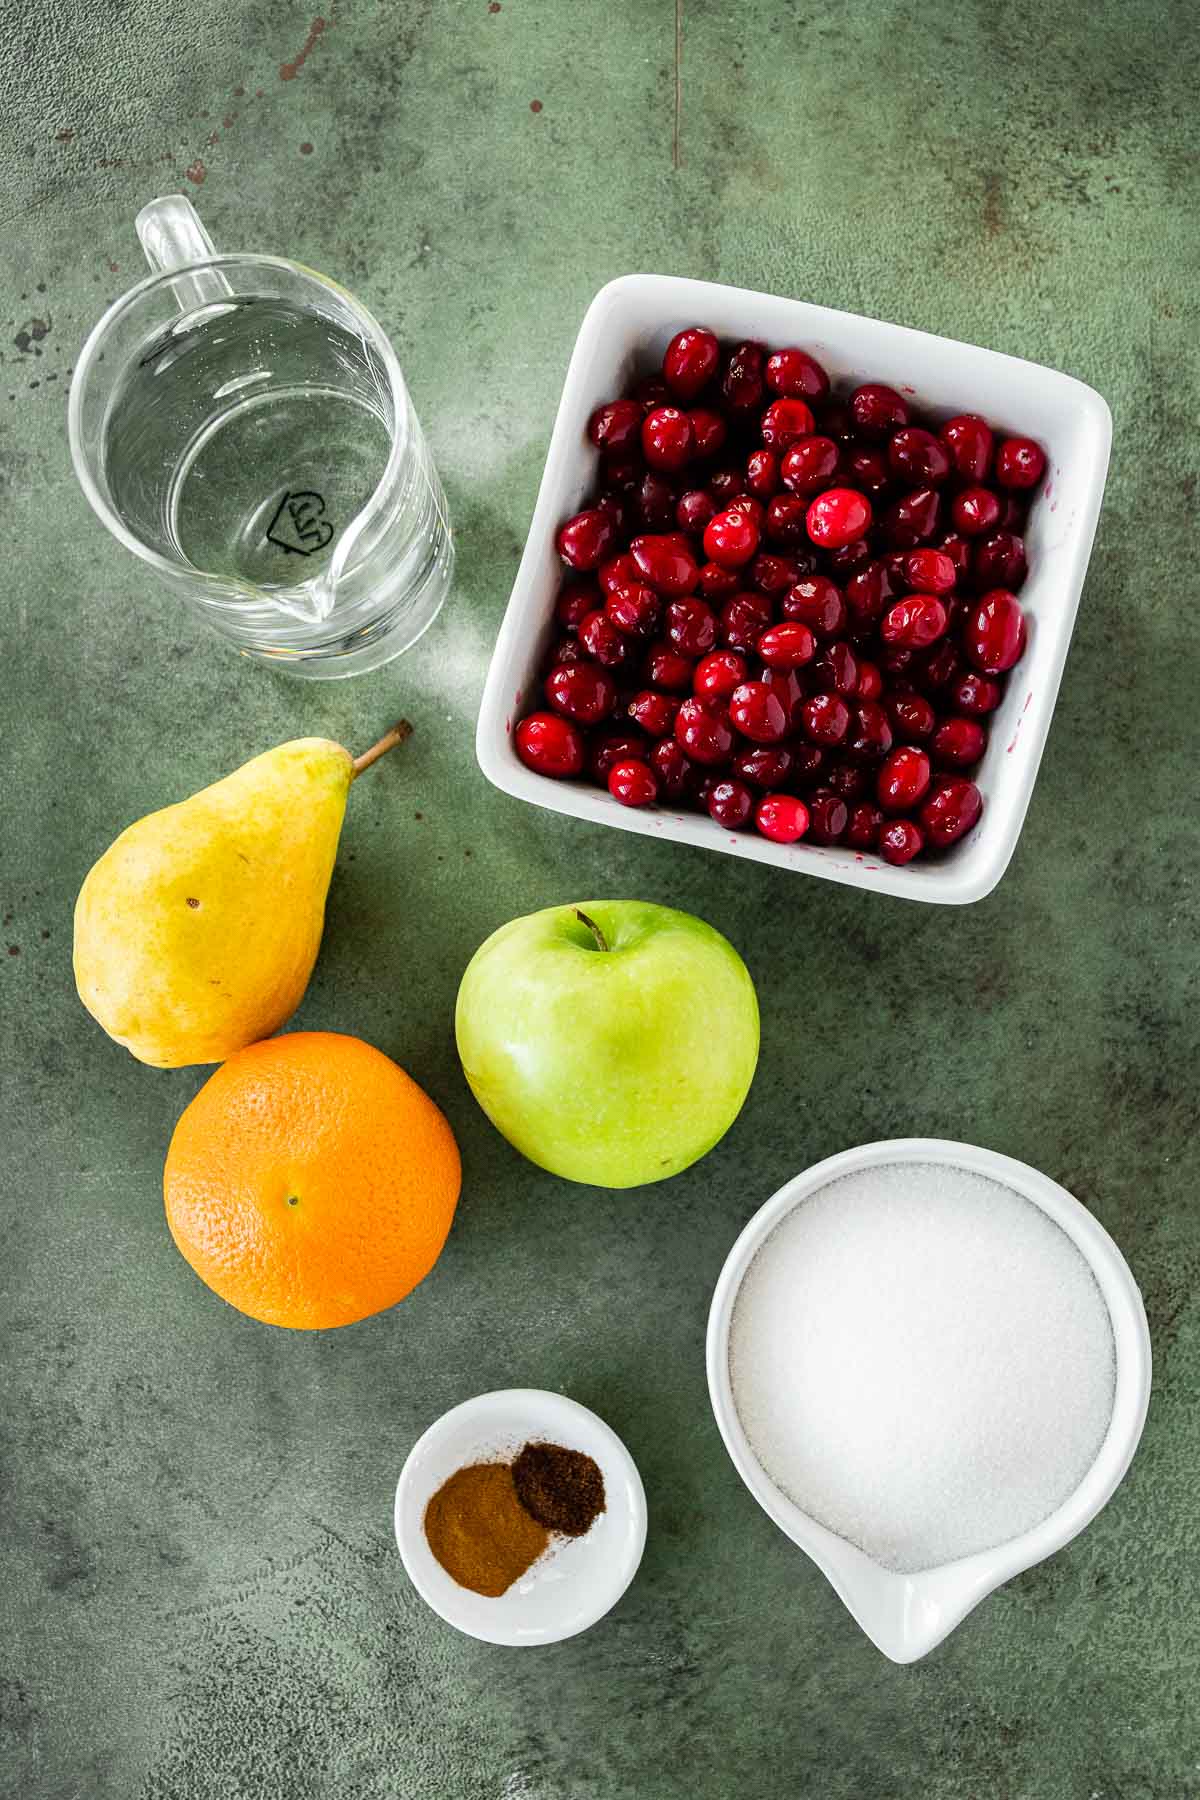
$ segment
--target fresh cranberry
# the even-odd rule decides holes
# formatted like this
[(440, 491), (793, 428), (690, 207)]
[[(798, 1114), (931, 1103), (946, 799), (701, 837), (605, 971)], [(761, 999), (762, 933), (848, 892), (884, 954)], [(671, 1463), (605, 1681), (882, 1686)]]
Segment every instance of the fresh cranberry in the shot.
[(638, 807), (650, 804), (657, 798), (657, 782), (653, 771), (646, 762), (635, 758), (613, 764), (608, 774), (607, 785), (609, 793), (622, 804), (631, 807)]
[(616, 686), (611, 676), (593, 664), (584, 662), (571, 665), (560, 665), (551, 670), (544, 684), (547, 701), (555, 712), (582, 725), (596, 724), (611, 712), (616, 700)]
[(1020, 534), (1024, 532), (1028, 509), (1027, 496), (1010, 490), (1000, 495), (1001, 511), (998, 527), (1000, 530)]
[(786, 782), (792, 774), (796, 762), (793, 752), (783, 746), (746, 745), (736, 751), (732, 760), (732, 768), (740, 778), (765, 789), (774, 789)]
[(766, 536), (773, 542), (787, 546), (797, 545), (807, 541), (806, 526), (807, 504), (804, 498), (789, 494), (783, 494), (772, 497), (768, 504), (765, 525)]
[(746, 659), (733, 650), (717, 650), (706, 656), (697, 664), (693, 673), (693, 691), (698, 698), (718, 705), (729, 697), (747, 679), (748, 669)]
[(986, 747), (987, 734), (976, 718), (958, 716), (946, 719), (938, 727), (932, 739), (931, 749), (935, 761), (955, 768), (971, 768), (980, 760)]
[(694, 455), (699, 459), (711, 457), (725, 444), (728, 429), (722, 415), (711, 408), (693, 408), (689, 413), (693, 436)]
[(746, 411), (762, 403), (765, 385), (765, 356), (763, 346), (756, 342), (743, 342), (729, 354), (722, 380), (722, 391), (728, 405), (735, 411)]
[(556, 548), (561, 559), (569, 566), (580, 571), (595, 570), (615, 548), (616, 532), (613, 522), (607, 513), (599, 508), (589, 508), (575, 515), (559, 528), (556, 539)]
[(694, 489), (686, 492), (680, 496), (676, 509), (676, 523), (681, 530), (694, 536), (700, 535), (715, 510), (715, 503), (705, 489)]
[(726, 603), (721, 614), (722, 637), (726, 645), (734, 649), (748, 652), (754, 649), (758, 638), (771, 622), (771, 608), (769, 602), (759, 594), (741, 590)]
[(868, 437), (881, 438), (908, 424), (909, 410), (904, 398), (891, 387), (880, 383), (867, 383), (856, 389), (849, 402), (850, 415), (856, 429)]
[(631, 732), (606, 731), (593, 736), (588, 747), (587, 765), (589, 776), (602, 784), (606, 784), (609, 771), (617, 762), (643, 757), (645, 749), (645, 739)]
[(950, 686), (962, 671), (962, 660), (953, 642), (945, 638), (922, 656), (915, 659), (912, 668), (912, 677), (914, 684), (926, 690), (939, 691)]
[(641, 579), (636, 565), (632, 558), (625, 552), (603, 563), (598, 570), (598, 580), (603, 593), (607, 596), (619, 588), (638, 583)]
[(877, 560), (869, 563), (849, 579), (845, 588), (845, 601), (850, 614), (853, 628), (856, 632), (867, 633), (874, 627), (897, 591), (882, 561)]
[(605, 492), (598, 500), (597, 504), (599, 509), (607, 514), (619, 537), (626, 535), (629, 527), (633, 509), (630, 502), (623, 496)]
[(587, 430), (591, 443), (599, 449), (615, 454), (622, 454), (637, 448), (644, 413), (636, 401), (628, 399), (618, 399), (597, 408), (590, 417)]
[(654, 689), (647, 689), (639, 692), (630, 700), (626, 709), (629, 718), (642, 730), (655, 739), (662, 737), (673, 731), (674, 720), (681, 702), (678, 696), (670, 695)]
[(946, 421), (940, 429), (939, 437), (948, 450), (956, 472), (964, 481), (976, 483), (986, 481), (991, 463), (993, 435), (985, 420), (977, 415), (963, 414)]
[(671, 395), (667, 385), (660, 375), (650, 375), (641, 379), (633, 388), (631, 396), (642, 405), (644, 412), (648, 412), (656, 407), (670, 402)]
[(812, 541), (822, 549), (837, 550), (862, 538), (871, 525), (872, 515), (869, 500), (856, 490), (847, 488), (830, 488), (819, 494), (809, 505), (806, 516), (806, 528)]
[(644, 668), (645, 679), (653, 687), (672, 692), (687, 692), (691, 687), (693, 665), (691, 659), (681, 654), (670, 645), (661, 643), (652, 646), (647, 656)]
[(673, 601), (667, 606), (665, 618), (665, 636), (670, 643), (683, 654), (694, 658), (702, 656), (712, 649), (717, 642), (718, 620), (712, 609), (700, 598), (692, 596)]
[(883, 642), (913, 649), (928, 647), (944, 634), (947, 626), (947, 610), (938, 598), (931, 594), (914, 594), (893, 605), (881, 621), (880, 632)]
[(938, 486), (947, 479), (951, 471), (951, 459), (946, 448), (933, 433), (921, 427), (907, 426), (893, 433), (888, 444), (889, 465), (896, 476), (914, 486)]
[(698, 699), (684, 700), (676, 717), (674, 728), (675, 736), (681, 747), (692, 760), (707, 766), (723, 764), (729, 759), (734, 740), (730, 725), (720, 713)]
[(634, 497), (642, 479), (644, 468), (640, 453), (640, 429), (641, 409), (638, 407), (639, 430), (634, 449), (627, 453), (604, 454), (601, 458), (599, 481), (601, 493), (615, 494), (625, 498)]
[(824, 407), (822, 425), (823, 432), (831, 437), (842, 446), (848, 448), (854, 443), (856, 436), (856, 429), (848, 403), (836, 402)]
[(648, 471), (642, 479), (638, 490), (637, 503), (638, 516), (649, 531), (668, 531), (675, 523), (675, 512), (678, 496), (677, 489), (659, 475)]
[(812, 661), (816, 651), (816, 641), (810, 628), (802, 622), (786, 622), (769, 628), (758, 640), (757, 653), (765, 664), (775, 669), (795, 669)]
[(588, 661), (586, 653), (575, 637), (567, 636), (558, 640), (552, 647), (545, 660), (544, 668), (546, 673), (559, 666), (567, 666)]
[(583, 618), (598, 605), (600, 598), (594, 587), (589, 584), (565, 586), (556, 602), (555, 615), (558, 622), (568, 632), (576, 631)]
[(687, 413), (675, 407), (665, 406), (654, 410), (645, 416), (641, 430), (641, 439), (643, 454), (648, 465), (653, 469), (669, 472), (676, 472), (685, 465), (693, 453), (693, 436), (691, 423)]
[(765, 503), (778, 491), (780, 483), (780, 471), (779, 458), (774, 450), (765, 448), (751, 453), (747, 461), (746, 472), (746, 486), (750, 494)]
[(787, 718), (789, 732), (797, 730), (806, 693), (795, 670), (773, 669), (764, 665), (759, 680), (781, 704)]
[(693, 769), (681, 747), (672, 736), (655, 743), (650, 752), (650, 762), (658, 781), (661, 794), (671, 799), (680, 799), (685, 792)]
[(760, 552), (754, 559), (748, 571), (752, 585), (759, 592), (769, 596), (784, 594), (801, 579), (800, 568), (797, 559), (778, 556), (767, 552)]
[(985, 674), (994, 675), (1009, 670), (1019, 659), (1025, 647), (1025, 620), (1016, 596), (999, 587), (985, 594), (977, 606), (967, 615), (963, 630), (963, 642), (969, 659)]
[(879, 833), (877, 847), (884, 860), (892, 865), (903, 866), (915, 858), (924, 847), (924, 837), (920, 828), (911, 819), (891, 820)]
[(803, 399), (794, 397), (781, 397), (771, 402), (762, 414), (760, 428), (763, 443), (769, 448), (781, 453), (798, 440), (806, 437), (814, 431), (815, 422), (811, 409)]
[(827, 751), (813, 742), (794, 741), (788, 747), (793, 760), (793, 773), (796, 786), (816, 781), (823, 770), (827, 757)]
[(937, 848), (945, 848), (954, 843), (975, 825), (981, 814), (983, 803), (980, 791), (973, 782), (964, 777), (950, 777), (939, 783), (929, 794), (920, 811), (920, 821), (930, 843)]
[(849, 846), (859, 850), (869, 850), (875, 847), (879, 833), (884, 824), (884, 816), (881, 810), (871, 803), (865, 802), (855, 805), (851, 810), (843, 841)]
[(805, 435), (792, 442), (784, 454), (780, 466), (780, 476), (785, 487), (795, 494), (810, 496), (829, 488), (839, 469), (841, 454), (839, 447), (832, 438), (821, 435)]
[(804, 836), (809, 826), (809, 812), (804, 803), (793, 795), (771, 794), (760, 799), (755, 810), (755, 825), (760, 834), (772, 841), (783, 844), (794, 843)]
[(801, 715), (803, 730), (810, 739), (824, 746), (835, 746), (844, 742), (850, 728), (851, 714), (844, 700), (837, 693), (823, 692), (811, 696), (802, 704)]
[(825, 778), (826, 785), (844, 800), (850, 802), (860, 799), (866, 790), (868, 778), (867, 772), (861, 764), (845, 759), (829, 763)]
[(1046, 463), (1045, 453), (1034, 440), (1026, 437), (1011, 437), (1003, 440), (996, 453), (995, 478), (1002, 488), (1017, 490), (1027, 490), (1036, 486), (1044, 474)]
[(768, 358), (765, 371), (767, 384), (775, 393), (817, 402), (823, 401), (829, 393), (829, 378), (822, 366), (808, 353), (799, 348), (789, 347), (775, 352)]
[(850, 755), (866, 760), (874, 760), (885, 756), (892, 747), (893, 735), (886, 710), (878, 701), (860, 700), (852, 709), (850, 732), (845, 747)]
[(737, 592), (741, 585), (741, 572), (724, 568), (719, 563), (707, 562), (700, 569), (698, 586), (703, 596), (711, 602), (728, 598)]
[(872, 701), (880, 699), (883, 691), (883, 677), (882, 672), (876, 663), (858, 658), (858, 677), (856, 693), (861, 700)]
[(634, 642), (614, 624), (605, 611), (597, 609), (587, 615), (579, 627), (579, 641), (590, 657), (596, 662), (608, 668), (616, 668), (629, 661), (635, 649)]
[(693, 400), (716, 375), (719, 365), (720, 356), (718, 340), (710, 330), (700, 327), (691, 327), (680, 331), (671, 340), (664, 354), (662, 366), (663, 377), (673, 393), (685, 400)]
[(761, 500), (751, 494), (742, 494), (732, 501), (728, 510), (740, 512), (749, 519), (761, 536), (765, 518), (765, 508)]
[(896, 646), (883, 646), (880, 659), (885, 678), (895, 678), (904, 676), (914, 661), (915, 653), (907, 648)]
[(809, 828), (809, 837), (812, 842), (825, 846), (835, 845), (842, 840), (849, 821), (848, 809), (843, 799), (837, 793), (824, 789), (818, 789), (811, 794), (808, 804), (810, 821)]
[(1005, 529), (985, 538), (976, 545), (972, 559), (971, 574), (973, 582), (981, 590), (999, 586), (1016, 592), (1022, 584), (1028, 569), (1023, 538)]
[(884, 515), (883, 531), (888, 544), (896, 550), (908, 550), (931, 539), (937, 528), (940, 510), (940, 497), (935, 489), (924, 487), (902, 496)]
[(967, 537), (978, 537), (994, 531), (999, 521), (1001, 509), (999, 500), (991, 489), (976, 485), (964, 489), (954, 497), (951, 509), (954, 526), (958, 532)]
[(960, 676), (952, 688), (950, 696), (955, 707), (962, 713), (973, 716), (984, 716), (996, 710), (1003, 696), (1003, 689), (1000, 683), (986, 675), (971, 671)]
[(855, 485), (875, 497), (882, 495), (891, 484), (892, 478), (888, 459), (882, 450), (877, 447), (862, 445), (851, 448), (847, 460), (848, 471)]
[(757, 551), (759, 543), (759, 530), (753, 520), (743, 511), (734, 506), (714, 516), (705, 528), (703, 540), (705, 552), (710, 559), (728, 568), (737, 568), (751, 559)]
[(714, 471), (710, 476), (707, 484), (709, 491), (720, 509), (726, 507), (745, 490), (745, 476), (743, 471), (731, 468)]
[(780, 604), (785, 619), (806, 625), (812, 631), (824, 637), (835, 636), (846, 628), (848, 617), (846, 602), (837, 586), (825, 576), (816, 575), (797, 581)]
[(894, 690), (885, 697), (884, 705), (895, 735), (905, 740), (923, 740), (933, 732), (936, 721), (934, 708), (926, 697), (911, 690)]
[(950, 556), (939, 550), (926, 548), (907, 552), (904, 557), (904, 577), (910, 588), (915, 591), (940, 596), (950, 592), (954, 588), (957, 577), (956, 565)]
[(972, 545), (971, 540), (959, 533), (950, 533), (943, 538), (940, 545), (940, 552), (948, 557), (954, 565), (957, 579), (961, 580), (969, 574), (972, 558)]
[(754, 807), (754, 797), (752, 791), (743, 781), (735, 779), (724, 779), (715, 784), (709, 791), (707, 799), (707, 810), (716, 823), (728, 829), (738, 829), (746, 823)]
[(741, 734), (757, 743), (779, 743), (787, 734), (790, 722), (784, 706), (765, 683), (752, 681), (741, 684), (729, 698), (729, 720)]
[(928, 788), (931, 776), (930, 757), (921, 749), (906, 745), (892, 750), (884, 759), (877, 778), (877, 795), (879, 803), (889, 813), (903, 812), (920, 801)]
[(698, 582), (699, 566), (687, 539), (670, 533), (635, 537), (630, 546), (630, 552), (642, 579), (662, 594), (673, 597), (691, 594)]
[(858, 669), (857, 660), (850, 646), (845, 641), (833, 641), (824, 645), (819, 656), (813, 664), (810, 678), (813, 691), (819, 693), (836, 693), (846, 697), (856, 697), (858, 685)]
[(609, 593), (604, 608), (607, 615), (620, 631), (635, 637), (651, 637), (656, 629), (660, 611), (660, 602), (654, 590), (645, 583), (634, 581)]
[(550, 712), (537, 712), (521, 721), (516, 730), (515, 743), (518, 756), (529, 767), (539, 773), (556, 778), (574, 777), (582, 771), (584, 760), (584, 738), (578, 727), (568, 720)]

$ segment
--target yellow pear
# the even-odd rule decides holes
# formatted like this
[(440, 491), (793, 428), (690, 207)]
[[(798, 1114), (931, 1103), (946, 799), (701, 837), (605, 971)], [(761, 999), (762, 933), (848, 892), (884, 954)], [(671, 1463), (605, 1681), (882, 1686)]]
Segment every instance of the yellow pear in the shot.
[(80, 999), (106, 1032), (141, 1061), (161, 1068), (216, 1062), (280, 1029), (301, 1001), (320, 947), (326, 899), (350, 785), (358, 774), (409, 733), (403, 722), (356, 760), (342, 745), (319, 737), (294, 740), (266, 752), (184, 801), (143, 817), (123, 832), (88, 872), (77, 899), (74, 924), (74, 971)]

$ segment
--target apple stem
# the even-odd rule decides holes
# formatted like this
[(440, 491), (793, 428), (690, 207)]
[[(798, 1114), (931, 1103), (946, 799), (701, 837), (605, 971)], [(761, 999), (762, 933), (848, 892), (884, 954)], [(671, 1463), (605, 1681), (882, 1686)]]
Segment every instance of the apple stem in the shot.
[(575, 909), (577, 919), (589, 929), (595, 939), (598, 949), (602, 951), (608, 951), (610, 947), (601, 930), (594, 920), (580, 909)]
[(402, 719), (392, 726), (375, 744), (353, 759), (353, 770), (356, 777), (386, 753), (406, 740), (411, 734), (413, 728), (408, 721)]

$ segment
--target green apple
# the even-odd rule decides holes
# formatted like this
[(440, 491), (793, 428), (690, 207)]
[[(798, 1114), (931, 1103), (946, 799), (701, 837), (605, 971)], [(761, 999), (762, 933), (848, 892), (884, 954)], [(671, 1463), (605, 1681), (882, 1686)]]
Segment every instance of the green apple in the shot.
[(662, 906), (634, 901), (597, 900), (546, 909), (501, 926), (477, 951), (464, 974), (456, 1005), (456, 1039), (465, 1074), (481, 1107), (503, 1135), (534, 1163), (574, 1181), (612, 1188), (637, 1186), (676, 1174), (705, 1154), (731, 1126), (750, 1088), (759, 1052), (759, 1016), (754, 986), (740, 955), (722, 935), (699, 918)]

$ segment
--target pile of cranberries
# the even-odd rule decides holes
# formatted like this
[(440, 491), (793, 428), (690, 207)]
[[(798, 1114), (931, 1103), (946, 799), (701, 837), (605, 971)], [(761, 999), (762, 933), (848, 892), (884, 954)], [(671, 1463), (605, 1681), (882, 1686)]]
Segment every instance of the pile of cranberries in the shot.
[(587, 434), (601, 456), (594, 503), (562, 524), (555, 543), (570, 574), (555, 604), (558, 635), (543, 672), (544, 705), (516, 726), (516, 752), (529, 767), (552, 778), (590, 778), (628, 807), (662, 802), (705, 810), (725, 829), (753, 828), (777, 843), (843, 844), (899, 864), (952, 845), (980, 818), (983, 798), (969, 775), (987, 748), (987, 722), (1026, 643), (1019, 591), (1027, 568), (1022, 532), (1028, 500), (1045, 472), (1044, 451), (1028, 437), (996, 438), (983, 417), (964, 413), (935, 428), (918, 422), (902, 393), (876, 382), (834, 399), (825, 369), (800, 347), (769, 351), (757, 341), (724, 348), (710, 330), (694, 326), (673, 337), (658, 374), (592, 413)]

